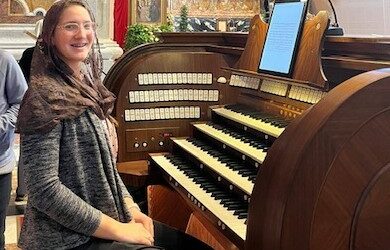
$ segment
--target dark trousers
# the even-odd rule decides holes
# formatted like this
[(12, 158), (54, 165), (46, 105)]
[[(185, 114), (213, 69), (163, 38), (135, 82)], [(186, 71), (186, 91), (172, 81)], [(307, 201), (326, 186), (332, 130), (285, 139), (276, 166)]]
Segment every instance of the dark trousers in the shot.
[(20, 160), (18, 164), (17, 175), (17, 180), (18, 184), (16, 192), (17, 196), (21, 196), (22, 197), (26, 195), (27, 194), (27, 190), (26, 185), (24, 180), (25, 178), (25, 173), (23, 164), (22, 164)]
[(74, 248), (74, 250), (142, 250), (160, 249), (171, 250), (211, 250), (212, 248), (199, 240), (189, 235), (168, 226), (154, 220), (154, 234), (155, 246), (148, 246), (116, 242), (98, 239), (94, 238), (85, 244), (81, 246)]
[(5, 240), (5, 234), (4, 236), (5, 228), (5, 221), (7, 213), (7, 210), (10, 198), (11, 188), (12, 174), (10, 173), (8, 174), (0, 175), (0, 250), (4, 250)]

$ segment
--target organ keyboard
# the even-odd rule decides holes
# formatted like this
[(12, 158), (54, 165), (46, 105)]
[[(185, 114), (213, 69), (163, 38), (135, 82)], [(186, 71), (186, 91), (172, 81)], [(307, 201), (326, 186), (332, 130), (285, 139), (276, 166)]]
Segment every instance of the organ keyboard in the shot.
[(230, 181), (234, 185), (242, 190), (249, 195), (252, 193), (256, 172), (253, 168), (253, 170), (246, 169), (245, 166), (236, 161), (231, 157), (216, 150), (208, 144), (199, 140), (191, 139), (184, 139), (172, 138), (172, 141), (178, 146), (182, 148), (195, 157), (204, 165), (200, 168), (203, 168), (205, 164), (207, 167), (211, 169), (223, 178)]
[[(151, 217), (186, 231), (218, 249), (352, 249), (371, 244), (380, 246), (384, 249), (389, 246), (388, 242), (364, 237), (360, 232), (374, 232), (379, 235), (386, 235), (390, 208), (379, 201), (373, 189), (372, 200), (359, 200), (370, 187), (386, 193), (389, 182), (384, 175), (389, 156), (368, 150), (361, 152), (365, 142), (370, 142), (370, 147), (385, 152), (390, 146), (388, 107), (389, 86), (384, 83), (390, 78), (388, 71), (375, 72), (352, 79), (331, 91), (319, 64), (309, 62), (320, 62), (320, 47), (327, 21), (327, 16), (321, 13), (306, 22), (295, 68), (292, 78), (275, 77), (256, 73), (266, 26), (258, 17), (253, 18), (245, 49), (234, 47), (234, 37), (215, 44), (203, 43), (196, 44), (164, 43), (142, 46), (128, 53), (116, 63), (107, 76), (108, 86), (119, 97), (114, 111), (119, 122), (119, 162), (148, 159), (150, 164), (149, 213)], [(354, 187), (344, 191), (343, 183), (354, 180), (355, 174), (366, 178), (354, 181)], [(375, 230), (368, 228), (372, 220), (369, 215), (378, 211), (381, 220), (375, 220)], [(341, 234), (336, 240), (331, 238), (328, 230), (322, 230), (324, 225)], [(191, 215), (205, 219), (195, 230)], [(387, 185), (377, 186), (370, 176), (384, 181)], [(357, 230), (356, 238), (350, 238), (349, 232)], [(347, 213), (338, 207), (349, 207)], [(368, 133), (375, 139), (366, 139)], [(379, 160), (367, 160), (374, 156)], [(209, 34), (200, 34), (208, 39)], [(367, 204), (368, 208), (356, 204)], [(373, 136), (370, 130), (378, 133)], [(357, 206), (361, 211), (354, 211)]]
[(227, 107), (213, 109), (212, 111), (224, 117), (229, 119), (240, 123), (243, 125), (250, 127), (259, 131), (263, 132), (268, 135), (277, 138), (283, 132), (285, 127), (287, 126), (288, 122), (280, 118), (272, 117), (271, 118), (270, 114), (257, 112), (256, 111), (251, 113), (244, 110), (246, 109), (231, 108)]
[[(246, 227), (247, 205), (245, 202), (233, 197), (226, 191), (220, 188), (209, 178), (203, 176), (190, 165), (186, 165), (185, 161), (160, 155), (152, 155), (151, 158), (157, 164), (171, 177), (170, 180), (176, 186), (180, 185), (187, 193), (187, 197), (204, 212), (212, 213), (211, 219), (214, 220), (218, 218), (217, 224), (224, 230), (230, 230), (239, 237), (243, 241), (246, 235)], [(204, 178), (199, 181), (196, 179), (202, 177)]]

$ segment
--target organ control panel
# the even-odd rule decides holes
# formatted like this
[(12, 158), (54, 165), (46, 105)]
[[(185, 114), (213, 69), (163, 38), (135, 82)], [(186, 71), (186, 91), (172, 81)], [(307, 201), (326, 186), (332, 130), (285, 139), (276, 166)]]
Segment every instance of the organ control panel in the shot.
[[(335, 142), (341, 137), (352, 148), (360, 143), (356, 135), (366, 136), (358, 128), (390, 123), (384, 112), (375, 123), (372, 115), (389, 104), (384, 96), (389, 87), (383, 89), (384, 83), (390, 77), (388, 72), (377, 73), (351, 80), (335, 91), (331, 91), (319, 64), (322, 39), (328, 20), (324, 13), (320, 13), (311, 20), (307, 20), (303, 31), (305, 35), (301, 43), (293, 76), (289, 78), (256, 73), (257, 60), (262, 48), (266, 26), (258, 17), (253, 18), (245, 49), (241, 51), (229, 46), (202, 44), (157, 44), (140, 47), (125, 55), (123, 60), (118, 62), (108, 76), (108, 87), (116, 93), (118, 97), (115, 113), (119, 121), (119, 161), (149, 160), (150, 168), (150, 180), (152, 184), (148, 189), (149, 216), (180, 229), (206, 242), (216, 249), (305, 249), (308, 244), (320, 249), (334, 248), (334, 242), (326, 232), (321, 231), (321, 225), (326, 219), (326, 204), (338, 205), (324, 190), (337, 186), (337, 190), (342, 190), (342, 185), (336, 186), (336, 174), (326, 178), (326, 173), (334, 171), (332, 165), (344, 169), (339, 154), (364, 161), (366, 154), (356, 155), (336, 146)], [(344, 124), (345, 120), (365, 97), (365, 89), (378, 93), (378, 102), (351, 120), (346, 127), (336, 124)], [(379, 139), (372, 141), (379, 148), (386, 148), (389, 140)], [(350, 200), (346, 207), (354, 207), (357, 201)], [(312, 240), (305, 232), (312, 232), (317, 241)], [(372, 171), (380, 166), (366, 163)], [(384, 130), (381, 137), (388, 138), (389, 134)], [(355, 177), (338, 174), (348, 180)], [(350, 222), (346, 219), (341, 222), (350, 227)], [(321, 244), (326, 238), (328, 243), (321, 248)], [(353, 218), (352, 211), (344, 218)], [(384, 156), (377, 156), (384, 161), (389, 159)], [(386, 210), (378, 205), (375, 210)], [(342, 237), (349, 238), (347, 231)], [(316, 201), (322, 205), (315, 208)], [(381, 241), (382, 246), (388, 243)]]

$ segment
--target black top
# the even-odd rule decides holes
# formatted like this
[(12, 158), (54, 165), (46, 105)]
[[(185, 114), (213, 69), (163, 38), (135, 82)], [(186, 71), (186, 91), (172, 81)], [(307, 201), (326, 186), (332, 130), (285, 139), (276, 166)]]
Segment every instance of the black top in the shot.
[(19, 61), (19, 65), (21, 68), (27, 83), (29, 83), (30, 74), (31, 64), (33, 54), (35, 47), (31, 47), (29, 48), (28, 48), (24, 51), (20, 60)]

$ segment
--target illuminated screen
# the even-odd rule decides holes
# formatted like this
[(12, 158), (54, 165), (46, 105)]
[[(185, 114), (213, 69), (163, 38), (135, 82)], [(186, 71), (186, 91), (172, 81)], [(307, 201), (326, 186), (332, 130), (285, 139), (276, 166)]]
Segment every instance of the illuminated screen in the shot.
[(297, 51), (301, 31), (304, 21), (306, 13), (306, 2), (276, 2), (274, 6), (267, 33), (258, 69), (259, 72), (285, 76), (291, 76), (295, 59), (296, 49)]

